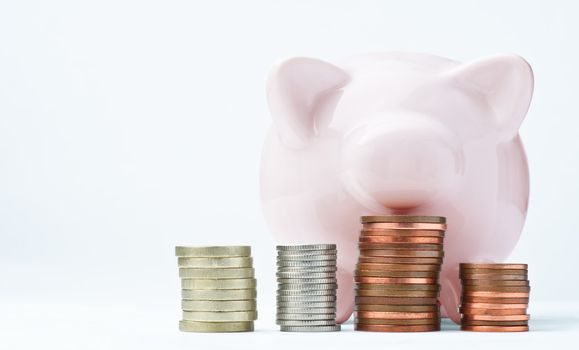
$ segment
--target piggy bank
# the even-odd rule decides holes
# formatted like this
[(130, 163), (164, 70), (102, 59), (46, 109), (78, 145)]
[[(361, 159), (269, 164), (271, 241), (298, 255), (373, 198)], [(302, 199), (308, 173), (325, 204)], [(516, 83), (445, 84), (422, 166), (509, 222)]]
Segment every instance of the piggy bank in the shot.
[(518, 131), (529, 107), (533, 88), (533, 72), (525, 60), (516, 55), (498, 55), (463, 64), (449, 59), (424, 54), (385, 53), (361, 55), (333, 63), (316, 59), (299, 57), (281, 61), (272, 68), (267, 81), (267, 98), (273, 121), (263, 148), (261, 168), (261, 197), (263, 210), (269, 230), (282, 244), (319, 243), (336, 243), (338, 247), (338, 301), (337, 322), (343, 322), (351, 316), (354, 304), (353, 274), (358, 255), (357, 241), (360, 230), (359, 216), (397, 214), (446, 216), (448, 225), (444, 244), (445, 256), (440, 278), (441, 292), (439, 299), (442, 313), (457, 322), (460, 291), (458, 268), (459, 262), (500, 262), (507, 258), (519, 239), (526, 216), (529, 188), (527, 161)]

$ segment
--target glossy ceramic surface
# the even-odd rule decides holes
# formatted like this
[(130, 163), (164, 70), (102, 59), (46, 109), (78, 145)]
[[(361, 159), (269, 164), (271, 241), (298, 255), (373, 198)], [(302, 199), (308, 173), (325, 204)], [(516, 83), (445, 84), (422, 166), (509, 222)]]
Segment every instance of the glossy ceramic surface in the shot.
[(457, 306), (460, 292), (458, 277), (458, 262), (500, 262), (506, 259), (517, 243), (525, 221), (529, 190), (528, 166), (518, 130), (525, 116), (532, 96), (533, 80), (532, 70), (525, 60), (515, 55), (494, 56), (463, 64), (448, 59), (424, 54), (385, 53), (358, 56), (333, 64), (310, 58), (291, 58), (276, 64), (272, 69), (267, 82), (267, 96), (273, 122), (263, 148), (261, 172), (261, 195), (264, 214), (270, 230), (282, 244), (313, 243), (337, 243), (339, 251), (338, 261), (339, 273), (338, 319), (343, 322), (352, 312), (354, 303), (352, 274), (357, 260), (357, 241), (360, 228), (359, 216), (374, 214), (409, 214), (446, 216), (448, 221), (443, 270), (441, 274), (441, 305), (445, 314), (458, 322)]

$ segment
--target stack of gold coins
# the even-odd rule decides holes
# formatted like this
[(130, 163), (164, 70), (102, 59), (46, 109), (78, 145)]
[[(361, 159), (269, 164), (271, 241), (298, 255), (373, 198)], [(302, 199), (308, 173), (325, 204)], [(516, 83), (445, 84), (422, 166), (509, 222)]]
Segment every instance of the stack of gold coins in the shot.
[(359, 257), (355, 273), (356, 288), (355, 309), (355, 329), (362, 331), (391, 332), (423, 332), (440, 330), (440, 313), (437, 299), (439, 295), (439, 275), (443, 258), (443, 243), (446, 227), (446, 218), (437, 216), (414, 216), (393, 215), (389, 216), (362, 216), (361, 221), (363, 226), (359, 240)]
[(469, 263), (461, 263), (459, 272), (462, 286), (462, 296), (459, 310), (461, 314), (461, 329), (467, 331), (492, 332), (520, 332), (529, 331), (528, 322), (531, 317), (527, 313), (530, 291), (530, 287), (527, 271), (529, 267), (525, 264)]
[(251, 248), (247, 246), (227, 246), (189, 247), (177, 246), (175, 250), (178, 258), (179, 274), (181, 278), (183, 319), (179, 322), (179, 330), (187, 332), (241, 332), (254, 330), (254, 322), (257, 318), (256, 303), (256, 282), (251, 254)]
[(335, 244), (314, 244), (310, 245), (299, 245), (277, 246), (278, 255), (277, 260), (277, 278), (278, 282), (276, 323), (280, 326), (281, 331), (292, 332), (318, 332), (339, 331), (341, 326), (336, 324), (336, 293), (337, 285), (336, 272), (337, 268), (336, 264), (337, 252)]

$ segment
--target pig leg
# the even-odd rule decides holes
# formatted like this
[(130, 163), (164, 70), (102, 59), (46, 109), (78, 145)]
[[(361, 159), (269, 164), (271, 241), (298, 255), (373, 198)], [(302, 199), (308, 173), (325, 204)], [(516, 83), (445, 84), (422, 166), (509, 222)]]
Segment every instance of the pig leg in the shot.
[(347, 270), (338, 266), (337, 275), (338, 284), (337, 297), (337, 306), (336, 323), (343, 323), (349, 319), (353, 311), (354, 305), (354, 283), (353, 274), (351, 270)]
[(441, 303), (442, 315), (448, 317), (457, 324), (460, 324), (460, 315), (458, 309), (460, 293), (460, 281), (459, 281), (457, 268), (453, 269), (450, 269), (443, 271), (440, 282), (441, 284), (441, 295), (439, 299)]

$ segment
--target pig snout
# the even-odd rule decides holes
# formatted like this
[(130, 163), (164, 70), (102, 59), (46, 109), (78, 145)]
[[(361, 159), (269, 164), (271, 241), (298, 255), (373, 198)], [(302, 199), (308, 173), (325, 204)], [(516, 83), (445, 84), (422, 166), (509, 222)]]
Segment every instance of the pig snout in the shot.
[(426, 117), (410, 115), (394, 118), (383, 118), (365, 123), (353, 129), (348, 135), (343, 151), (342, 173), (344, 186), (360, 203), (370, 209), (380, 211), (386, 208), (394, 210), (403, 210), (418, 207), (436, 198), (437, 194), (447, 190), (462, 171), (462, 152), (456, 137), (452, 132), (439, 123)]

